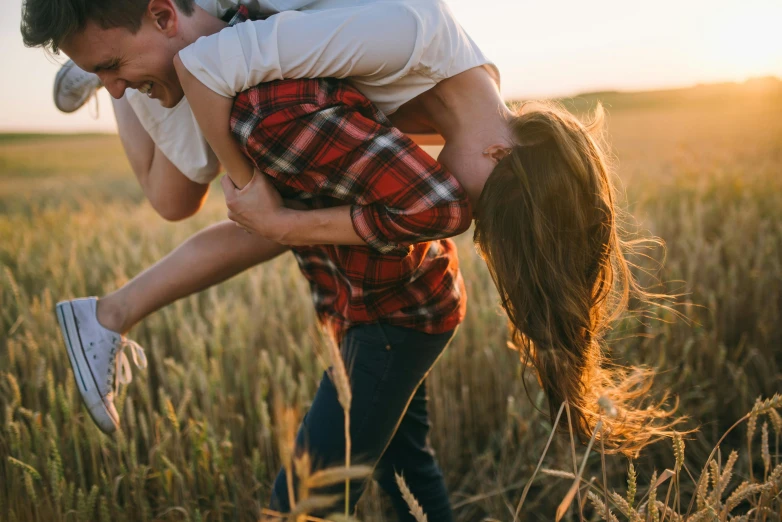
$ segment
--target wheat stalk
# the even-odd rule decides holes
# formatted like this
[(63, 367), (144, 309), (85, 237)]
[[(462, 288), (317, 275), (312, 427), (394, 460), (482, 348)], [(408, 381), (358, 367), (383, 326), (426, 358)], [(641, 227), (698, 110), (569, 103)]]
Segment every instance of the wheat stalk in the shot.
[(395, 473), (395, 479), (403, 498), (408, 506), (410, 512), (417, 522), (428, 522), (427, 516), (418, 502), (409, 489), (402, 475)]
[(769, 477), (768, 476), (771, 466), (771, 459), (769, 447), (768, 436), (768, 426), (767, 422), (764, 422), (761, 431), (762, 435), (761, 440), (761, 454), (764, 465), (764, 481)]
[(635, 469), (631, 460), (629, 463), (628, 477), (627, 482), (628, 486), (627, 493), (627, 502), (631, 509), (633, 507), (637, 490), (637, 479)]
[(536, 476), (541, 467), (550, 445), (554, 437), (560, 419), (567, 402), (565, 401), (561, 405), (552, 427), (546, 446), (545, 446), (536, 468), (526, 485), (518, 502), (514, 515), (514, 522), (518, 519), (518, 515), (520, 512), (527, 495)]
[(597, 434), (602, 429), (602, 419), (597, 421), (597, 423), (593, 431), (585, 452), (582, 462), (573, 484), (564, 498), (560, 503), (557, 509), (555, 516), (556, 522), (560, 521), (569, 507), (579, 487), (580, 480), (585, 470), (586, 464)]
[[(330, 376), (337, 391), (339, 401), (344, 413), (345, 451), (345, 468), (351, 468), (351, 460), (352, 442), (350, 432), (350, 408), (352, 400), (352, 392), (349, 379), (338, 345), (333, 340), (329, 339), (327, 343), (331, 366)], [(349, 516), (350, 492), (350, 479), (345, 479), (345, 499), (344, 512), (345, 516)]]
[(654, 469), (651, 479), (650, 489), (648, 493), (647, 510), (650, 513), (652, 522), (659, 522), (659, 512), (657, 509), (656, 501), (657, 485), (657, 471)]
[(633, 508), (627, 501), (627, 500), (617, 493), (612, 491), (610, 494), (611, 499), (620, 512), (627, 517), (632, 521), (638, 520), (638, 514)]
[(543, 468), (539, 471), (544, 474), (561, 478), (571, 479), (572, 480), (576, 478), (574, 473), (561, 470), (550, 469), (546, 468)]
[(299, 481), (298, 497), (299, 503), (309, 498), (309, 478), (311, 470), (311, 466), (309, 453), (305, 451), (294, 458), (293, 464), (293, 468)]
[(595, 507), (596, 512), (601, 516), (602, 520), (609, 522), (619, 522), (615, 515), (611, 512), (607, 505), (592, 491), (588, 491), (587, 494), (588, 499), (590, 500)]
[[(752, 456), (752, 439), (756, 430), (757, 421), (759, 413), (758, 412), (761, 403), (760, 398), (758, 398), (750, 414), (747, 426), (747, 441), (748, 455)], [(750, 482), (754, 482), (754, 478), (753, 473), (752, 466), (749, 466), (749, 470)]]
[(364, 479), (370, 476), (372, 472), (372, 468), (368, 466), (353, 466), (349, 468), (341, 467), (335, 467), (323, 469), (309, 475), (306, 480), (308, 489), (316, 489), (324, 487), (348, 480)]

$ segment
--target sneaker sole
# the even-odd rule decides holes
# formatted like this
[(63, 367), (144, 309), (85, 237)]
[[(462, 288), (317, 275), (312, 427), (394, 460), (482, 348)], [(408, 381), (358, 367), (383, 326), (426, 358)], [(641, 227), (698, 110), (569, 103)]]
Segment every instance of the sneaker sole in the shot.
[(100, 394), (97, 382), (87, 362), (87, 355), (84, 350), (78, 331), (77, 323), (71, 303), (65, 302), (56, 304), (56, 313), (62, 335), (80, 394), (88, 412), (95, 423), (103, 432), (109, 434), (114, 432), (119, 426), (119, 420), (114, 418), (104, 403), (103, 398)]
[(62, 66), (56, 75), (53, 92), (54, 103), (57, 109), (64, 113), (72, 113), (83, 107), (88, 100), (89, 96), (83, 98), (77, 106), (67, 109), (63, 107), (59, 104), (57, 95), (61, 83), (67, 74), (74, 65), (71, 61)]

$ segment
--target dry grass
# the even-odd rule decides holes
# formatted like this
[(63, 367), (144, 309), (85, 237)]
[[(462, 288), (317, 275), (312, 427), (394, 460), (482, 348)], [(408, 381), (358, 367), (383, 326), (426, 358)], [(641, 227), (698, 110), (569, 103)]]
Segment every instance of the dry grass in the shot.
[[(323, 370), (316, 356), (321, 347), (306, 285), (288, 256), (156, 313), (131, 333), (149, 354), (149, 369), (118, 397), (124, 431), (113, 439), (101, 435), (81, 407), (52, 311), (59, 298), (100, 294), (115, 288), (200, 228), (225, 216), (220, 195), (214, 193), (201, 215), (183, 224), (164, 224), (144, 201), (123, 159), (116, 137), (82, 137), (62, 139), (0, 141), (0, 503), (0, 519), (19, 520), (258, 520), (261, 516), (285, 446), (277, 431), (287, 411), (305, 412)], [(537, 411), (547, 409), (533, 381), (528, 381), (532, 400), (527, 400), (514, 352), (506, 349), (505, 325), (488, 275), (466, 236), (457, 239), (470, 298), (467, 321), (429, 379), (432, 440), (447, 481), (458, 520), (510, 520), (539, 459), (544, 468), (573, 474), (574, 461), (587, 463), (565, 520), (580, 520), (577, 507), (584, 505), (583, 519), (604, 517), (607, 509), (620, 520), (676, 520), (692, 506), (688, 520), (778, 519), (780, 467), (779, 443), (782, 420), (773, 407), (746, 418), (754, 432), (749, 440), (733, 429), (711, 455), (721, 435), (750, 409), (758, 396), (769, 397), (782, 388), (782, 154), (782, 92), (778, 85), (711, 87), (679, 92), (602, 96), (610, 113), (610, 127), (627, 202), (640, 227), (667, 241), (667, 260), (656, 276), (668, 291), (687, 293), (679, 310), (691, 321), (678, 320), (665, 310), (650, 310), (662, 320), (629, 318), (615, 329), (611, 345), (616, 361), (648, 364), (662, 369), (655, 388), (679, 395), (681, 412), (701, 429), (672, 451), (668, 443), (649, 448), (629, 469), (626, 461), (607, 456), (604, 479), (598, 450), (585, 457), (584, 447), (571, 448), (567, 437), (557, 437), (543, 455), (553, 422)], [(532, 481), (520, 516), (526, 520), (551, 520), (572, 482), (543, 472)], [(361, 520), (384, 520), (390, 509), (375, 485), (363, 496), (358, 515)], [(673, 471), (649, 502), (648, 488), (655, 468), (659, 478)], [(662, 259), (662, 252), (650, 252), (649, 268)], [(589, 97), (573, 102), (577, 110), (595, 101)]]

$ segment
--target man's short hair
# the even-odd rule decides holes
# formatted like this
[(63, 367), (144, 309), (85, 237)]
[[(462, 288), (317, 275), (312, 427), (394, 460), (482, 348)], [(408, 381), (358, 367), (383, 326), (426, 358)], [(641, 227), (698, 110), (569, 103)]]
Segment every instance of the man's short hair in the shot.
[[(21, 30), (24, 43), (27, 47), (45, 47), (56, 53), (61, 42), (69, 36), (83, 29), (90, 20), (105, 28), (124, 27), (135, 33), (140, 28), (143, 15), (149, 4), (149, 0), (25, 0), (23, 4)], [(191, 15), (194, 10), (194, 0), (174, 0), (176, 6), (185, 15)]]

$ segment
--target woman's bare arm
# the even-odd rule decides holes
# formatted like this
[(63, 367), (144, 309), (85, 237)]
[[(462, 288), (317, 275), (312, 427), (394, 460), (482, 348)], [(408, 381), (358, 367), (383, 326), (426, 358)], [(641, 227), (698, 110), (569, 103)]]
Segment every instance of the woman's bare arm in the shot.
[(174, 59), (174, 65), (180, 80), (182, 87), (191, 107), (193, 113), (206, 139), (236, 187), (243, 188), (252, 178), (254, 169), (251, 161), (244, 154), (230, 132), (230, 115), (233, 104), (233, 98), (229, 98), (216, 94), (201, 83), (184, 67), (177, 54)]

